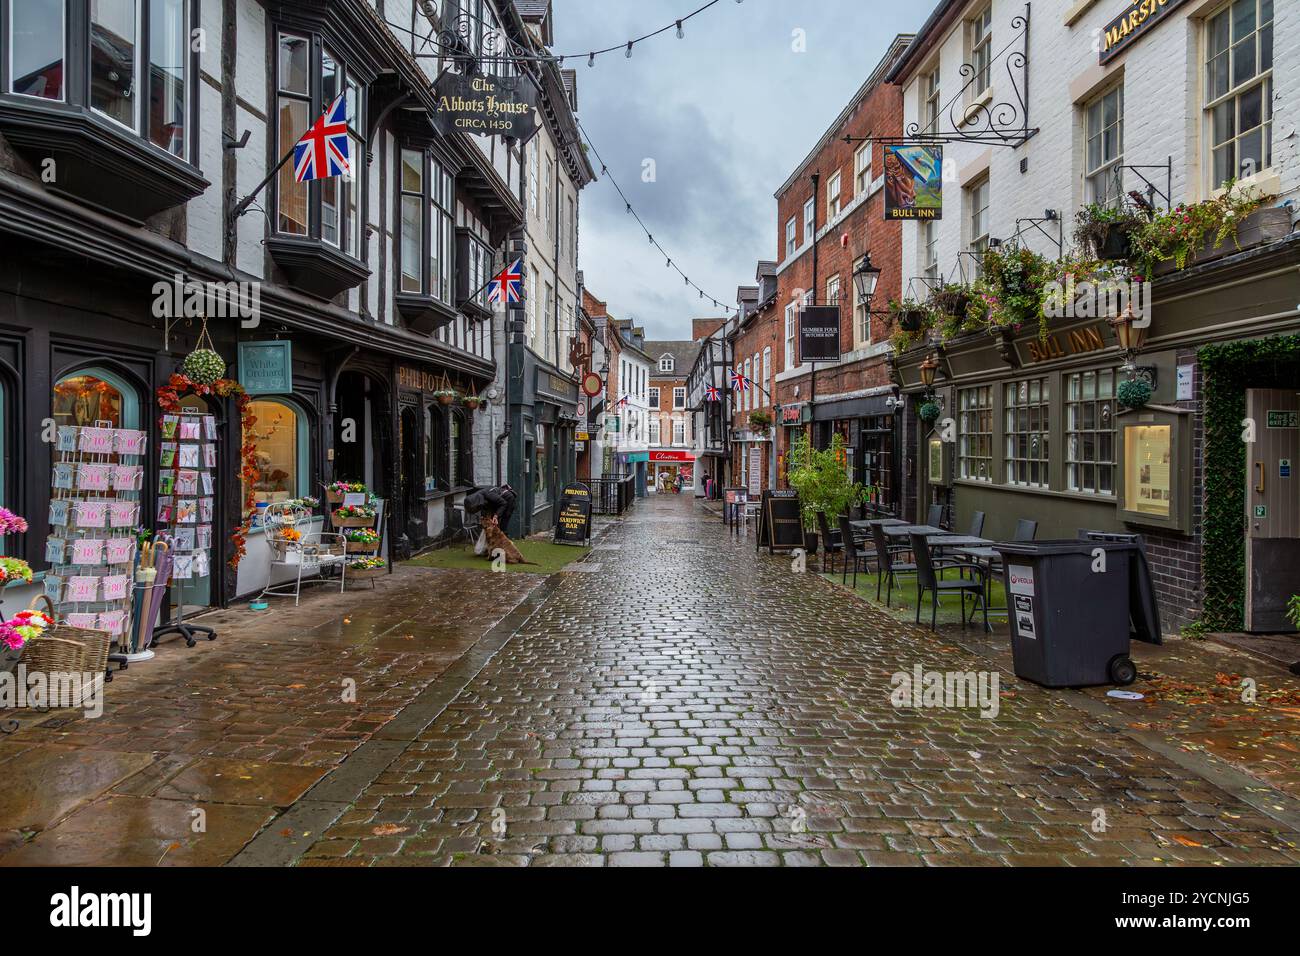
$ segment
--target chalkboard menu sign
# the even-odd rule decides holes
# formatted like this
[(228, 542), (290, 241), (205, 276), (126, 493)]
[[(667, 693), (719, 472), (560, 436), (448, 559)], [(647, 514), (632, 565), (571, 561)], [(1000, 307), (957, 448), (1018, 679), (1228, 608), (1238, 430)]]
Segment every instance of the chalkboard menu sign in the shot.
[(789, 551), (804, 547), (803, 521), (800, 500), (796, 492), (788, 490), (764, 491), (761, 501), (756, 547), (768, 547), (770, 553)]
[(554, 544), (585, 545), (590, 540), (592, 507), (590, 488), (582, 483), (576, 482), (565, 486), (561, 496), (555, 529)]

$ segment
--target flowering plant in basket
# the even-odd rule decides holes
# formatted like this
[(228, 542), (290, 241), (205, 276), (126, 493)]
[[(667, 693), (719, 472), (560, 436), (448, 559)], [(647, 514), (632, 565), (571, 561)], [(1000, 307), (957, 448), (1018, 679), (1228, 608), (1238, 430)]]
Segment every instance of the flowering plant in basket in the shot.
[(0, 507), (0, 535), (20, 534), (28, 531), (28, 524), (25, 519), (6, 508)]
[(380, 537), (378, 533), (373, 529), (369, 528), (355, 528), (348, 529), (344, 532), (346, 540), (354, 543), (371, 545), (379, 543)]
[(368, 506), (342, 506), (334, 510), (334, 517), (341, 520), (348, 519), (374, 518), (377, 513), (376, 509)]
[(358, 559), (351, 561), (348, 566), (349, 570), (354, 571), (370, 571), (379, 570), (385, 568), (387, 563), (386, 559), (378, 557), (371, 557)]
[(0, 585), (18, 581), (30, 583), (33, 577), (33, 572), (27, 562), (16, 558), (0, 557)]

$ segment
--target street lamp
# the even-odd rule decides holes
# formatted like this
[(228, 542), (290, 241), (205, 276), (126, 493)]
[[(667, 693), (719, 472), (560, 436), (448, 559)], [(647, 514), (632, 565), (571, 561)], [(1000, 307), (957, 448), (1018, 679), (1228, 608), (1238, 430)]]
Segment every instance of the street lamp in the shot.
[(1130, 367), (1134, 365), (1136, 357), (1144, 348), (1150, 323), (1140, 323), (1133, 310), (1131, 301), (1129, 302), (1121, 315), (1113, 317), (1108, 320), (1115, 332), (1121, 350), (1125, 357), (1126, 365)]
[(858, 262), (853, 272), (853, 278), (859, 298), (863, 300), (869, 311), (870, 301), (874, 295), (882, 271), (871, 263), (869, 251)]
[(940, 362), (936, 353), (931, 352), (919, 366), (919, 371), (922, 383), (928, 391), (932, 391), (935, 380), (936, 374), (940, 366)]

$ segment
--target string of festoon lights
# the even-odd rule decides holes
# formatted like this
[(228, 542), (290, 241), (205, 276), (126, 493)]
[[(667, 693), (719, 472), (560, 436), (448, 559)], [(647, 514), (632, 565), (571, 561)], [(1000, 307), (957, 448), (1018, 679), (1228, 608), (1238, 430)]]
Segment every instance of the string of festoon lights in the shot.
[(632, 216), (646, 236), (648, 241), (665, 259), (665, 266), (677, 272), (682, 278), (685, 285), (697, 291), (699, 298), (711, 302), (715, 308), (731, 311), (726, 304), (708, 293), (691, 279), (678, 265), (654, 236), (632, 204), (619, 184), (608, 168), (581, 121), (575, 118), (578, 128), (587, 146), (600, 164), (600, 172), (611, 184), (624, 202), (626, 213)]
[[(568, 54), (560, 54), (512, 49), (509, 54), (509, 59), (532, 61), (555, 62), (562, 67), (568, 60), (586, 60), (589, 67), (594, 67), (598, 57), (622, 51), (626, 58), (631, 58), (636, 45), (673, 31), (679, 40), (686, 38), (685, 24), (723, 0), (709, 0), (703, 5), (682, 17), (676, 18), (660, 28), (640, 36), (603, 48)], [(437, 39), (438, 31), (435, 26), (426, 37), (398, 24), (385, 20), (392, 27), (421, 41), (424, 47), (435, 43), (439, 48), (438, 56), (444, 52), (441, 41)], [(422, 12), (435, 24), (438, 18), (437, 4), (432, 0), (422, 0), (420, 5)], [(734, 0), (738, 5), (745, 0)]]

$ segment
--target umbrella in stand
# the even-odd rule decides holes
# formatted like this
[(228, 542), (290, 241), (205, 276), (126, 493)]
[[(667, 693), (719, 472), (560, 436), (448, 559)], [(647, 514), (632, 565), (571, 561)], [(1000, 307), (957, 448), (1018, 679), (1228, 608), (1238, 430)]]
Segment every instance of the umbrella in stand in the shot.
[(140, 623), (141, 647), (146, 649), (152, 644), (153, 632), (166, 592), (172, 569), (172, 558), (169, 547), (165, 542), (156, 542), (153, 553), (156, 575), (149, 591), (145, 615)]

